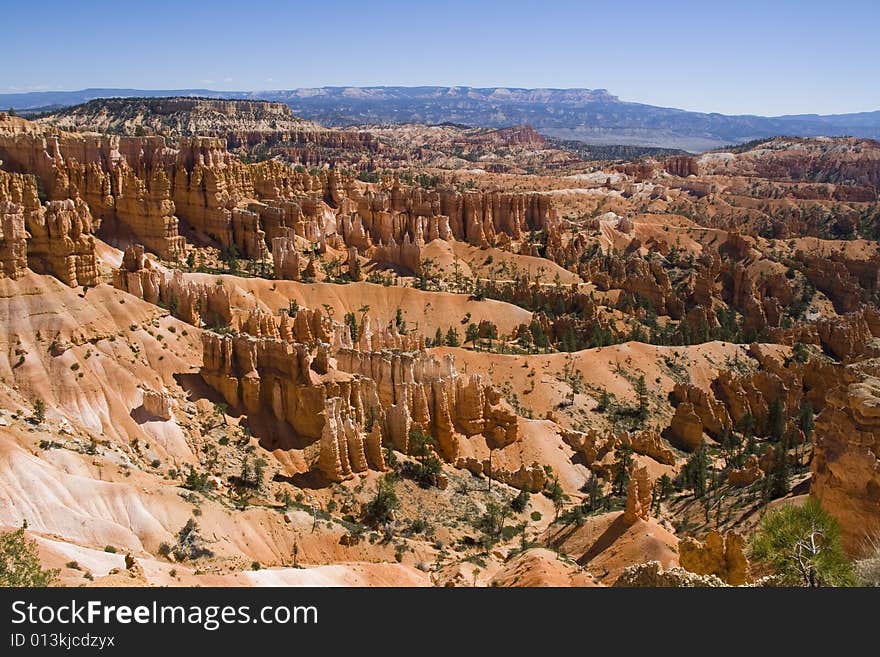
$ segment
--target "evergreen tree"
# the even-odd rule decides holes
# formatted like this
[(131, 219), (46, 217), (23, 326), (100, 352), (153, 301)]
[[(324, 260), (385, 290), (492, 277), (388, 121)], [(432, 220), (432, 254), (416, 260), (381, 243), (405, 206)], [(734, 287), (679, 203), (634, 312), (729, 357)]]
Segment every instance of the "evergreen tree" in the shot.
[(741, 466), (744, 459), (744, 455), (739, 449), (740, 442), (736, 435), (725, 426), (722, 430), (719, 442), (723, 451), (725, 460), (725, 467), (729, 468)]
[(602, 413), (606, 412), (609, 408), (610, 404), (610, 396), (607, 390), (603, 388), (600, 394), (600, 398), (597, 406), (595, 410)]
[(808, 441), (812, 439), (814, 427), (813, 407), (809, 401), (805, 400), (803, 404), (801, 405), (799, 413), (799, 427)]
[(497, 326), (492, 322), (488, 322), (487, 327), (487, 337), (489, 341), (489, 349), (491, 350), (493, 345), (493, 341), (498, 339), (498, 333)]
[[(799, 414), (798, 425), (804, 436), (804, 440), (808, 443), (812, 441), (814, 430), (814, 425), (813, 408), (810, 402), (806, 399), (800, 408)], [(796, 452), (799, 466), (801, 458), (801, 443), (798, 443)]]
[(586, 490), (584, 491), (587, 495), (586, 502), (591, 511), (598, 509), (602, 496), (602, 492), (598, 477), (594, 473), (588, 481), (586, 485)]
[(533, 320), (529, 327), (535, 346), (542, 349), (547, 349), (550, 345), (549, 341), (540, 322)]
[(439, 327), (438, 327), (435, 333), (433, 341), (433, 346), (444, 346), (445, 342), (443, 333)]
[(399, 499), (394, 489), (393, 477), (386, 475), (379, 480), (375, 494), (371, 501), (364, 507), (363, 516), (366, 523), (374, 527), (388, 523), (394, 518), (394, 512), (400, 505)]
[(706, 483), (709, 468), (708, 457), (705, 449), (702, 447), (693, 453), (684, 466), (680, 475), (680, 479), (684, 487), (692, 489), (695, 497), (702, 497), (707, 492)]
[(768, 429), (769, 435), (773, 440), (777, 441), (781, 440), (785, 432), (785, 425), (784, 406), (781, 397), (777, 397), (770, 405), (768, 420)]
[(613, 467), (613, 484), (615, 493), (620, 497), (625, 493), (629, 478), (633, 455), (632, 447), (628, 445), (619, 445), (615, 451), (615, 461)]
[(852, 564), (848, 560), (841, 544), (839, 527), (834, 519), (823, 510), (815, 498), (811, 497), (802, 506), (787, 505), (769, 512), (763, 518), (751, 538), (749, 546), (749, 557), (754, 561), (762, 562), (772, 570), (782, 585), (808, 587), (835, 586), (848, 586), (854, 583)]
[(638, 417), (643, 421), (648, 417), (649, 403), (646, 383), (645, 380), (644, 375), (641, 375), (636, 382), (634, 387), (638, 398)]
[(789, 481), (790, 471), (788, 453), (788, 440), (784, 437), (775, 450), (772, 477), (772, 484), (770, 493), (773, 498), (783, 497), (789, 490)]
[(477, 347), (477, 342), (479, 338), (479, 330), (478, 326), (474, 323), (470, 323), (466, 329), (465, 343), (471, 342), (476, 350)]
[(663, 501), (667, 499), (672, 492), (673, 484), (671, 479), (668, 474), (663, 474), (657, 482), (658, 490), (658, 501)]
[(452, 347), (456, 347), (460, 346), (460, 341), (458, 333), (454, 327), (450, 327), (447, 331), (445, 341), (446, 345)]
[(557, 477), (554, 477), (548, 486), (544, 490), (545, 495), (554, 502), (555, 516), (555, 520), (558, 520), (560, 510), (563, 508), (565, 502), (568, 498)]
[(348, 327), (351, 338), (356, 341), (358, 339), (359, 331), (357, 319), (353, 312), (348, 312), (344, 317), (344, 324)]
[(737, 430), (746, 437), (754, 434), (754, 417), (749, 411), (741, 417), (736, 426)]
[(518, 338), (522, 346), (527, 352), (531, 353), (534, 345), (532, 334), (528, 327), (525, 327), (525, 324), (520, 326), (525, 329), (518, 332)]

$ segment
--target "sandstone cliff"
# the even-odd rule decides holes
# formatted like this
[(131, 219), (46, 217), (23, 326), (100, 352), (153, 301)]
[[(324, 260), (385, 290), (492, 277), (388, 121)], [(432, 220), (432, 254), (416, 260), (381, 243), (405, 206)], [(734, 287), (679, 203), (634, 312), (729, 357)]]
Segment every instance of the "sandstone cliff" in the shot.
[(10, 278), (19, 278), (27, 267), (38, 273), (49, 273), (71, 286), (96, 284), (97, 279), (97, 267), (94, 250), (93, 220), (87, 204), (79, 198), (51, 201), (41, 205), (33, 178), (0, 172), (0, 250), (0, 273)]
[(826, 510), (834, 516), (840, 524), (845, 547), (853, 554), (859, 555), (866, 550), (869, 541), (880, 533), (880, 380), (874, 375), (862, 375), (851, 369), (842, 378), (840, 384), (828, 393), (825, 409), (817, 418), (812, 490)]

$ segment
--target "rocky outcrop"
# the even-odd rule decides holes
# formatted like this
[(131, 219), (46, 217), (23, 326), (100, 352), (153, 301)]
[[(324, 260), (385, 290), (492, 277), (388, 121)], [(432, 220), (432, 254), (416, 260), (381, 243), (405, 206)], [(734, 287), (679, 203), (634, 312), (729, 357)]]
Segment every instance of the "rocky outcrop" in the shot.
[(647, 456), (662, 464), (669, 465), (674, 465), (677, 459), (674, 451), (670, 449), (660, 435), (654, 431), (641, 431), (641, 432), (621, 434), (618, 439), (619, 444), (625, 445), (629, 445), (635, 453)]
[[(104, 171), (95, 163), (89, 163), (85, 176), (86, 188), (97, 188), (94, 193), (85, 195), (92, 207), (98, 207), (106, 221), (115, 221), (128, 230), (140, 241), (163, 258), (175, 261), (183, 255), (186, 241), (178, 233), (178, 219), (175, 215), (175, 205), (171, 198), (171, 188), (168, 174), (162, 167), (139, 173), (126, 161), (121, 160), (114, 170)], [(68, 165), (73, 169), (77, 164), (73, 162)]]
[(424, 243), (419, 236), (415, 242), (411, 241), (409, 234), (405, 234), (403, 241), (399, 244), (392, 238), (389, 244), (385, 245), (381, 244), (376, 247), (372, 253), (373, 258), (380, 261), (398, 265), (418, 275), (422, 272), (421, 259), (421, 253)]
[(93, 220), (87, 204), (78, 198), (53, 201), (41, 204), (37, 195), (37, 189), (32, 178), (0, 171), (0, 273), (7, 278), (19, 278), (28, 266), (32, 271), (53, 275), (69, 286), (94, 285), (97, 281), (97, 267), (94, 249)]
[(21, 205), (6, 201), (0, 201), (0, 278), (8, 278), (17, 279), (24, 275), (27, 265), (27, 233), (25, 227), (24, 209)]
[(226, 252), (258, 261), (268, 257), (268, 243), (283, 251), (272, 259), (282, 261), (276, 272), (295, 280), (292, 243), (275, 238), (298, 236), (317, 246), (323, 254), (329, 246), (343, 251), (352, 246), (361, 254), (421, 273), (421, 247), (433, 239), (458, 239), (482, 246), (521, 238), (526, 232), (552, 227), (556, 219), (548, 195), (404, 187), (396, 179), (383, 186), (367, 187), (351, 178), (341, 178), (335, 170), (325, 170), (315, 175), (293, 169), (275, 160), (246, 165), (229, 152), (222, 137), (180, 136), (173, 148), (161, 137), (102, 136), (60, 132), (22, 120), (6, 120), (0, 128), (0, 156), (16, 167), (36, 174), (51, 200), (83, 198), (99, 221), (117, 222), (139, 242), (165, 259), (178, 259), (184, 254), (184, 240), (178, 233), (178, 216), (203, 234), (217, 240)]
[(692, 175), (700, 175), (699, 166), (696, 158), (688, 156), (675, 156), (664, 159), (663, 164), (665, 171), (675, 176), (684, 177)]
[(830, 317), (822, 317), (811, 323), (804, 323), (785, 329), (776, 329), (770, 332), (770, 339), (775, 342), (792, 346), (799, 342), (805, 344), (814, 344), (841, 361), (850, 362), (872, 355), (872, 338), (880, 337), (880, 313), (874, 306), (865, 306), (851, 313)]
[(294, 238), (286, 237), (275, 237), (272, 241), (272, 253), (275, 278), (289, 280), (300, 280), (301, 270), (301, 259), (295, 243)]
[(749, 455), (742, 468), (732, 468), (728, 474), (728, 481), (731, 485), (739, 488), (748, 486), (764, 476), (764, 472), (760, 467), (758, 459), (755, 455)]
[(590, 429), (586, 432), (571, 430), (562, 430), (561, 435), (563, 439), (578, 455), (592, 471), (607, 477), (612, 476), (612, 469), (617, 449), (623, 447), (630, 448), (634, 453), (646, 456), (666, 465), (674, 465), (677, 460), (675, 453), (657, 432), (652, 431), (628, 432), (617, 434)]
[(737, 586), (747, 583), (750, 578), (750, 567), (744, 551), (745, 541), (741, 535), (731, 531), (724, 535), (715, 530), (711, 530), (703, 542), (691, 537), (683, 538), (679, 543), (679, 559), (681, 567), (698, 575), (713, 575), (730, 585)]
[(657, 561), (651, 561), (646, 563), (630, 566), (625, 569), (614, 583), (614, 587), (642, 587), (659, 588), (704, 587), (722, 587), (727, 585), (715, 575), (699, 575), (680, 567), (674, 567), (664, 571), (661, 563)]
[(421, 351), (410, 353), (345, 350), (336, 353), (337, 366), (340, 370), (367, 377), (376, 382), (378, 394), (383, 406), (389, 410), (388, 431), (390, 441), (402, 451), (408, 451), (408, 435), (411, 427), (418, 426), (436, 438), (442, 455), (454, 463), (459, 451), (459, 440), (479, 434), (487, 437), (495, 447), (502, 447), (518, 440), (519, 430), (516, 416), (509, 404), (478, 375), (461, 376), (456, 372), (451, 356), (440, 360)]
[(148, 389), (143, 391), (143, 407), (146, 413), (153, 417), (163, 420), (170, 420), (173, 416), (174, 401), (171, 395), (165, 390), (157, 391)]
[[(281, 449), (304, 449), (313, 451), (310, 463), (334, 482), (355, 472), (383, 468), (380, 445), (389, 444), (407, 454), (411, 430), (419, 429), (435, 437), (441, 457), (456, 464), (463, 440), (479, 435), (497, 449), (519, 439), (518, 418), (506, 401), (477, 375), (459, 376), (450, 357), (440, 360), (421, 350), (425, 345), (409, 336), (399, 336), (391, 329), (374, 330), (368, 317), (356, 342), (347, 327), (331, 321), (322, 311), (300, 308), (292, 320), (286, 313), (279, 319), (255, 309), (237, 320), (241, 333), (234, 335), (203, 334), (203, 379), (222, 394), (226, 402), (251, 414), (266, 414), (290, 427), (294, 437), (274, 446)], [(517, 470), (492, 472), (494, 478), (539, 491), (546, 479), (539, 466), (522, 467)], [(414, 345), (417, 351), (401, 351)]]
[(289, 106), (283, 103), (254, 100), (232, 100), (186, 97), (163, 97), (159, 98), (100, 98), (58, 112), (39, 120), (65, 130), (108, 133), (133, 136), (137, 132), (168, 134), (173, 137), (202, 135), (243, 138), (251, 134), (284, 134), (318, 127), (294, 116)]
[(561, 434), (564, 441), (575, 451), (588, 467), (595, 471), (600, 465), (600, 461), (604, 463), (607, 459), (606, 457), (613, 452), (618, 443), (618, 438), (611, 432), (601, 432), (595, 429), (591, 429), (586, 432), (562, 429)]
[(381, 434), (376, 426), (368, 433), (346, 411), (343, 399), (337, 397), (326, 399), (324, 411), (324, 424), (319, 442), (318, 468), (332, 481), (339, 481), (356, 472), (363, 472), (368, 469), (381, 470), (385, 469), (381, 446)]
[(228, 326), (232, 322), (233, 316), (229, 292), (222, 283), (205, 284), (187, 280), (184, 274), (177, 269), (170, 272), (158, 269), (146, 255), (143, 245), (132, 245), (125, 250), (121, 267), (113, 271), (112, 286), (152, 303), (168, 308), (172, 315), (195, 326)]
[(717, 175), (738, 175), (776, 180), (806, 181), (844, 184), (873, 188), (873, 199), (880, 184), (880, 156), (876, 141), (857, 138), (840, 138), (829, 140), (781, 137), (762, 142), (751, 149), (722, 158), (707, 156), (699, 158), (705, 173)]
[(334, 480), (350, 474), (352, 462), (357, 466), (371, 463), (366, 454), (367, 447), (360, 434), (365, 433), (367, 425), (384, 420), (374, 381), (334, 370), (323, 374), (319, 373), (315, 351), (302, 344), (295, 344), (272, 338), (256, 338), (242, 334), (235, 336), (203, 333), (204, 364), (201, 373), (206, 382), (220, 392), (228, 404), (255, 415), (267, 415), (288, 425), (293, 432), (292, 443), (283, 439), (273, 448), (288, 449), (316, 446), (312, 462)]
[[(621, 303), (625, 300), (635, 300), (642, 304), (649, 304), (658, 315), (668, 315), (675, 319), (681, 318), (684, 312), (684, 305), (680, 295), (674, 290), (665, 266), (661, 259), (647, 260), (636, 255), (623, 255), (610, 254), (587, 259), (578, 257), (578, 272), (581, 277), (594, 283), (599, 290), (606, 291), (619, 288), (628, 294), (621, 296)], [(620, 220), (615, 216), (611, 224), (616, 228)]]
[(666, 430), (666, 435), (673, 445), (685, 451), (692, 452), (700, 448), (703, 442), (703, 424), (700, 418), (696, 413), (693, 404), (684, 401), (677, 406), (669, 426)]
[(880, 321), (878, 321), (878, 311), (872, 307), (866, 307), (842, 317), (824, 318), (816, 322), (816, 330), (820, 344), (840, 360), (848, 361), (865, 354), (873, 337), (880, 337)]
[(650, 516), (653, 488), (648, 473), (647, 467), (635, 467), (630, 474), (627, 490), (625, 509), (622, 518), (627, 525), (631, 525), (640, 520), (648, 520)]
[(865, 541), (880, 534), (880, 379), (873, 375), (861, 375), (851, 368), (847, 368), (839, 385), (828, 393), (826, 406), (816, 419), (814, 458), (812, 465), (812, 493), (816, 495), (824, 509), (834, 516), (839, 522), (844, 545), (849, 552), (857, 555), (867, 547)]
[[(688, 383), (676, 383), (673, 392), (673, 399), (680, 404), (690, 404), (681, 415), (688, 416), (692, 414), (698, 418), (701, 426), (700, 431), (704, 431), (714, 437), (720, 436), (725, 430), (730, 428), (730, 419), (724, 404), (718, 401), (711, 391), (706, 391)], [(681, 444), (699, 446), (694, 443), (696, 429), (693, 427), (691, 435), (682, 437)], [(679, 426), (679, 430), (685, 435), (688, 431), (687, 422), (683, 421), (689, 418), (685, 417), (679, 419), (684, 423)], [(689, 417), (691, 424), (695, 426), (695, 422)]]
[(541, 148), (547, 146), (547, 141), (532, 127), (528, 125), (517, 125), (515, 126), (482, 132), (467, 138), (467, 142), (475, 144), (496, 144), (506, 146), (527, 146), (535, 148)]
[(431, 190), (401, 186), (395, 182), (390, 188), (360, 192), (353, 188), (346, 191), (355, 205), (364, 229), (375, 243), (390, 244), (392, 237), (396, 243), (401, 244), (407, 234), (414, 243), (419, 237), (426, 243), (434, 239), (456, 239), (480, 246), (495, 244), (500, 235), (519, 240), (525, 232), (547, 227), (556, 220), (548, 197), (544, 195), (494, 192), (460, 192), (446, 188)]
[[(842, 258), (827, 258), (817, 254), (808, 254), (799, 250), (795, 255), (795, 259), (803, 262), (803, 272), (810, 281), (833, 302), (835, 309), (838, 313), (846, 313), (856, 311), (865, 299), (859, 279), (848, 267), (848, 262)], [(870, 289), (877, 289), (877, 266), (875, 262), (874, 271), (874, 279), (870, 283)]]
[(44, 212), (34, 216), (28, 227), (31, 237), (28, 244), (28, 259), (29, 267), (38, 273), (50, 273), (69, 286), (86, 285), (94, 285), (97, 281), (97, 268), (94, 250), (94, 238), (92, 234), (92, 218), (87, 205), (80, 199), (68, 199), (61, 201), (51, 201), (46, 204)]

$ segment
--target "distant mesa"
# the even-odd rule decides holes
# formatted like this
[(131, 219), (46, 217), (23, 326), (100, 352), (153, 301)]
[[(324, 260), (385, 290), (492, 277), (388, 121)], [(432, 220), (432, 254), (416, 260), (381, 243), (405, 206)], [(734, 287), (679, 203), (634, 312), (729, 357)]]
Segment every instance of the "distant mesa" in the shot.
[(80, 104), (97, 98), (190, 96), (194, 97), (263, 100), (286, 103), (297, 116), (329, 126), (344, 126), (393, 123), (454, 124), (493, 128), (529, 124), (542, 135), (600, 145), (614, 144), (681, 149), (695, 152), (777, 135), (802, 136), (855, 136), (875, 139), (880, 138), (880, 111), (831, 115), (808, 114), (770, 117), (695, 112), (624, 101), (603, 89), (554, 89), (447, 87), (426, 86), (422, 87), (330, 87), (264, 91), (237, 91), (221, 92), (202, 89), (163, 90), (89, 89), (79, 91), (0, 94), (0, 107), (13, 107), (20, 111), (53, 109)]

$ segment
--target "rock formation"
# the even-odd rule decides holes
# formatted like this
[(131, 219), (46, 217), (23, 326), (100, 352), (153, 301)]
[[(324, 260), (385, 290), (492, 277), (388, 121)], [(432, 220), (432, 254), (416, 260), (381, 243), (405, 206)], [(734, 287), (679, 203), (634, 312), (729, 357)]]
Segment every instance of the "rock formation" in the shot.
[(174, 404), (173, 399), (166, 390), (157, 391), (148, 389), (143, 391), (143, 405), (145, 412), (154, 417), (163, 420), (170, 420), (173, 416), (173, 410)]
[(713, 529), (702, 542), (690, 537), (681, 540), (679, 544), (679, 558), (681, 567), (698, 575), (713, 575), (730, 585), (737, 586), (747, 583), (750, 578), (750, 566), (744, 552), (745, 541), (741, 535), (731, 531), (724, 535)]
[(728, 475), (728, 481), (732, 486), (739, 487), (745, 487), (750, 485), (765, 475), (759, 466), (759, 462), (756, 456), (750, 455), (746, 460), (743, 467), (731, 469)]
[(33, 179), (0, 171), (0, 220), (2, 224), (2, 236), (0, 240), (0, 271), (9, 278), (19, 278), (27, 267), (38, 273), (50, 273), (69, 286), (96, 284), (97, 268), (94, 250), (93, 220), (87, 204), (78, 198), (50, 201), (41, 206)]
[[(353, 342), (348, 328), (332, 322), (321, 312), (301, 308), (292, 322), (283, 314), (278, 325), (273, 317), (254, 311), (241, 320), (242, 334), (232, 335), (203, 334), (204, 358), (202, 377), (222, 394), (227, 403), (254, 415), (269, 410), (273, 418), (289, 424), (300, 447), (318, 444), (319, 455), (314, 465), (333, 481), (368, 468), (383, 469), (379, 445), (388, 443), (408, 453), (410, 431), (417, 427), (435, 437), (441, 456), (456, 463), (462, 440), (480, 434), (499, 448), (518, 440), (518, 419), (506, 401), (477, 375), (459, 376), (450, 356), (441, 361), (422, 351), (399, 351), (410, 346), (402, 336), (372, 329), (367, 319), (358, 343)], [(533, 487), (535, 476), (528, 469), (503, 475), (512, 481)]]
[(867, 548), (867, 541), (880, 534), (880, 380), (874, 376), (861, 376), (851, 371), (846, 374), (840, 384), (828, 393), (826, 406), (816, 421), (815, 455), (813, 463), (812, 491), (819, 499), (823, 508), (833, 515), (840, 524), (844, 545), (852, 554), (859, 554)]
[(113, 286), (151, 303), (160, 304), (169, 309), (172, 315), (192, 325), (227, 326), (232, 322), (233, 316), (229, 292), (219, 279), (215, 284), (206, 284), (189, 281), (181, 271), (175, 270), (171, 273), (157, 269), (145, 255), (144, 246), (135, 244), (125, 249), (122, 266), (114, 271), (112, 281)]
[(23, 275), (27, 267), (27, 233), (25, 227), (24, 211), (22, 206), (8, 201), (0, 201), (0, 277), (16, 279)]
[(626, 504), (623, 516), (624, 522), (629, 525), (633, 524), (638, 520), (649, 520), (651, 512), (653, 487), (648, 475), (647, 467), (637, 467), (632, 470), (627, 488)]
[(700, 418), (696, 413), (693, 405), (689, 402), (682, 402), (676, 408), (675, 413), (667, 430), (668, 438), (673, 445), (683, 450), (691, 452), (696, 450), (703, 444), (703, 424)]
[(657, 561), (652, 561), (643, 564), (639, 564), (627, 567), (615, 582), (614, 586), (630, 588), (635, 587), (665, 588), (694, 587), (722, 587), (726, 584), (715, 575), (698, 575), (679, 566), (664, 570), (661, 563)]

